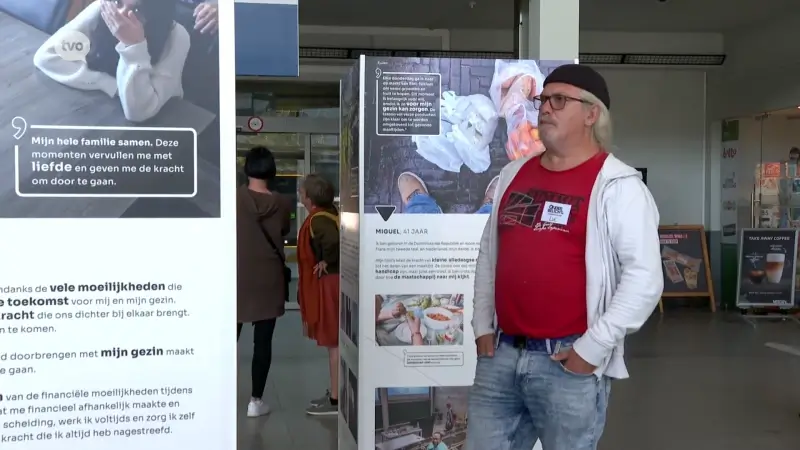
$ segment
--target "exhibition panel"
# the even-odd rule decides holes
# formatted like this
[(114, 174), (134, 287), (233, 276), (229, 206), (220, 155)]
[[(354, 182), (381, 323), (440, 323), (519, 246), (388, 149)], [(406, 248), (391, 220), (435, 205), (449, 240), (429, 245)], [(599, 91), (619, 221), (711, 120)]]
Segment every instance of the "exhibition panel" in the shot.
[[(342, 251), (341, 255), (342, 319), (347, 322), (340, 336), (343, 364), (340, 378), (348, 402), (356, 408), (340, 408), (340, 449), (371, 448), (383, 449), (420, 448), (441, 443), (452, 449), (463, 449), (466, 444), (466, 396), (474, 376), (476, 353), (471, 321), (474, 270), (481, 234), (494, 202), (499, 172), (508, 162), (544, 150), (538, 136), (538, 115), (532, 99), (542, 91), (544, 79), (554, 68), (571, 61), (500, 60), (363, 57), (342, 84)], [(524, 211), (518, 220), (527, 220)]]
[[(219, 152), (234, 141), (234, 2), (224, 2), (207, 10), (217, 15), (218, 30), (206, 34), (194, 29), (195, 19), (184, 25), (178, 17), (192, 17), (193, 5), (158, 2), (134, 9), (129, 2), (92, 2), (54, 35), (47, 35), (21, 20), (0, 12), (0, 78), (5, 87), (0, 92), (0, 156), (5, 171), (0, 223), (7, 258), (0, 265), (4, 277), (0, 289), (0, 447), (4, 450), (187, 448), (225, 450), (236, 448), (236, 345), (232, 335), (236, 312), (236, 226), (234, 189), (235, 159)], [(109, 23), (124, 23), (123, 33)], [(160, 48), (152, 33), (164, 38)]]

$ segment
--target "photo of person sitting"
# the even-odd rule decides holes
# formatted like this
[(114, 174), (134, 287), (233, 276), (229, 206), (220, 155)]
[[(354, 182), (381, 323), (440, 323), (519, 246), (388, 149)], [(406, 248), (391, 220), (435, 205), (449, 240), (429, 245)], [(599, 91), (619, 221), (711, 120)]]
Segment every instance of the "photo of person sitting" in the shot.
[[(34, 65), (51, 79), (73, 88), (92, 91), (101, 91), (112, 97), (118, 97), (126, 118), (133, 122), (141, 122), (153, 118), (172, 97), (183, 97), (182, 75), (191, 44), (189, 32), (175, 20), (178, 0), (96, 0), (47, 40), (34, 55)], [(90, 42), (90, 49), (84, 61), (72, 61), (63, 59), (56, 51), (65, 37), (74, 32), (79, 32), (87, 36)], [(211, 31), (216, 27), (216, 19), (204, 10), (202, 31), (207, 25)]]

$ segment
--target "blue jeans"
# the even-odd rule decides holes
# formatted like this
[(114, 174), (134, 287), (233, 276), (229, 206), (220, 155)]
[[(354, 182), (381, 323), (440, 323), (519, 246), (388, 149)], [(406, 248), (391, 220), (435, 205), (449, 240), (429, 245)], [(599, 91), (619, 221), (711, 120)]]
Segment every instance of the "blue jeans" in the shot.
[[(405, 214), (442, 214), (443, 212), (434, 198), (427, 194), (416, 194), (410, 199), (405, 208)], [(492, 209), (492, 203), (485, 203), (474, 213), (479, 214), (490, 214)]]
[(600, 438), (604, 428), (611, 381), (606, 377), (599, 378), (592, 374), (585, 375), (568, 372), (561, 363), (551, 359), (551, 353), (569, 348), (572, 342), (557, 345), (550, 351), (534, 351), (516, 348), (510, 344), (501, 342), (493, 357), (478, 357), (475, 380), (469, 394), (466, 450), (531, 450), (538, 439), (542, 442), (543, 450), (596, 450)]

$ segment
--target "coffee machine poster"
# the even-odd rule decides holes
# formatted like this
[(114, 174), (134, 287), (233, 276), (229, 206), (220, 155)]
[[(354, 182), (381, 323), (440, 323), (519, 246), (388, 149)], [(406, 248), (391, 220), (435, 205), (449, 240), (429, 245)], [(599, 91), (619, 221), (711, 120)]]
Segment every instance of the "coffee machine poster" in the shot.
[(797, 246), (797, 229), (744, 229), (741, 235), (737, 305), (741, 308), (764, 307), (783, 307), (788, 308), (794, 306), (795, 276), (795, 269)]

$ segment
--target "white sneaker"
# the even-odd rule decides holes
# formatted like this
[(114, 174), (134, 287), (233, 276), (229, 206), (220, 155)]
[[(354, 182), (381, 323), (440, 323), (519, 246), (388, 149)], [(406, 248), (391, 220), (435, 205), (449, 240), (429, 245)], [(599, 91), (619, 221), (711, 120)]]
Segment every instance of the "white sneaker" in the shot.
[(248, 405), (247, 412), (247, 417), (257, 417), (269, 414), (270, 410), (269, 406), (261, 399), (250, 398), (251, 399)]

